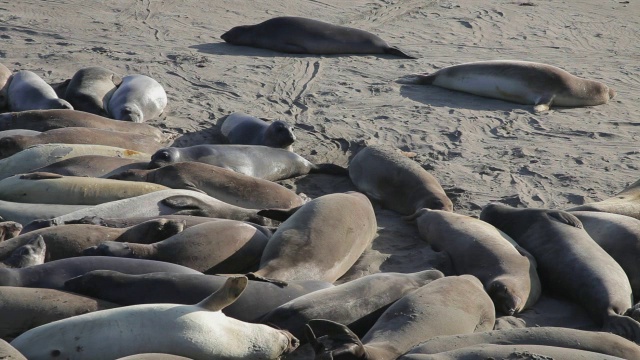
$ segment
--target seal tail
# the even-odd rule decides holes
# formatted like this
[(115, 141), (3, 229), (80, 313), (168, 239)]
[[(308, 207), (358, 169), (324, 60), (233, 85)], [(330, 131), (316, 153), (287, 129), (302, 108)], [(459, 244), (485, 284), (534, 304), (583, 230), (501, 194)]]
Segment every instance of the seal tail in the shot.
[(356, 358), (368, 358), (363, 344), (356, 334), (351, 331), (348, 327), (342, 324), (328, 320), (320, 319), (312, 319), (305, 325), (305, 334), (315, 353), (317, 358), (334, 358), (334, 355), (349, 353)]
[(411, 85), (431, 85), (435, 80), (435, 75), (431, 74), (421, 73), (423, 74), (413, 74), (404, 76), (396, 80), (397, 83)]
[(344, 167), (337, 165), (329, 163), (323, 164), (315, 164), (310, 168), (310, 173), (319, 173), (335, 175), (341, 175), (348, 176), (348, 169)]
[(409, 59), (417, 59), (418, 57), (413, 56), (406, 53), (400, 49), (396, 47), (391, 46), (385, 49), (385, 53), (388, 54), (394, 55), (402, 58)]

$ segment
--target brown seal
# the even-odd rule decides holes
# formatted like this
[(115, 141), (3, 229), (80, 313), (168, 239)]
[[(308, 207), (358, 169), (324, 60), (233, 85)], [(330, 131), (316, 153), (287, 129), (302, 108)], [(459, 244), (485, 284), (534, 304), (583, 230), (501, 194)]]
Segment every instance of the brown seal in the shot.
[(31, 171), (29, 172), (41, 172), (52, 173), (67, 176), (81, 176), (99, 178), (97, 177), (107, 178), (111, 176), (128, 170), (139, 169), (146, 169), (149, 163), (138, 159), (124, 158), (112, 156), (92, 155), (83, 155), (62, 160)]
[(293, 127), (288, 123), (282, 120), (278, 120), (268, 123), (262, 120), (243, 113), (236, 112), (228, 115), (219, 127), (222, 134), (230, 144), (262, 145), (277, 148), (281, 148), (291, 150), (291, 146), (296, 139), (293, 133)]
[(108, 117), (106, 107), (113, 93), (122, 82), (121, 76), (111, 71), (101, 67), (88, 67), (77, 71), (66, 86), (63, 97), (77, 110), (95, 114), (101, 116)]
[(567, 211), (594, 211), (611, 213), (629, 216), (640, 220), (640, 179), (624, 189), (619, 193), (612, 197), (598, 202), (590, 203), (568, 209)]

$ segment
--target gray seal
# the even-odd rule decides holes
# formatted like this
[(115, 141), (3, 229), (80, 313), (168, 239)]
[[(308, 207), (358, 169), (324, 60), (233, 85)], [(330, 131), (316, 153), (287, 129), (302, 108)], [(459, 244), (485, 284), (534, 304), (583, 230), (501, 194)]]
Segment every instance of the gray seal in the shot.
[(221, 37), (225, 42), (237, 45), (249, 46), (268, 49), (285, 53), (306, 54), (388, 54), (410, 59), (415, 59), (396, 47), (392, 47), (379, 37), (373, 34), (363, 30), (332, 24), (312, 19), (297, 17), (276, 17), (255, 25), (249, 25), (237, 26), (226, 32)]
[(288, 123), (282, 120), (277, 120), (269, 123), (249, 115), (237, 112), (229, 115), (224, 119), (220, 128), (222, 134), (230, 144), (261, 145), (277, 148), (282, 148), (287, 150), (291, 150), (291, 146), (296, 139), (293, 133), (293, 127)]
[(8, 102), (10, 111), (15, 112), (30, 110), (47, 109), (73, 109), (73, 106), (65, 100), (59, 98), (53, 88), (49, 85), (41, 78), (36, 74), (30, 71), (22, 70), (13, 74), (8, 90)]
[(99, 178), (108, 178), (113, 175), (121, 173), (130, 170), (140, 170), (148, 168), (148, 161), (141, 161), (137, 159), (125, 158), (113, 156), (89, 155), (84, 155), (70, 158), (59, 161), (28, 172), (39, 172), (52, 173), (67, 176), (81, 176)]
[(9, 257), (5, 259), (0, 263), (0, 267), (9, 268), (26, 268), (32, 266), (43, 264), (45, 260), (46, 244), (41, 236), (31, 236), (30, 239), (20, 246), (13, 250)]
[(154, 79), (144, 75), (135, 74), (123, 77), (122, 82), (112, 96), (108, 103), (108, 112), (112, 118), (119, 120), (124, 120), (136, 123), (141, 123), (158, 117), (164, 110), (167, 104), (167, 96), (162, 86)]
[(594, 211), (612, 213), (633, 217), (637, 219), (640, 219), (640, 192), (640, 179), (624, 189), (619, 193), (612, 197), (598, 202), (594, 202), (571, 208), (567, 210), (571, 212), (576, 211)]
[(95, 114), (100, 116), (109, 117), (106, 108), (108, 103), (113, 93), (122, 82), (121, 76), (111, 71), (101, 67), (89, 67), (78, 70), (70, 80), (67, 86), (63, 97), (77, 110)]
[(20, 352), (4, 340), (0, 339), (0, 359), (13, 360), (27, 360)]

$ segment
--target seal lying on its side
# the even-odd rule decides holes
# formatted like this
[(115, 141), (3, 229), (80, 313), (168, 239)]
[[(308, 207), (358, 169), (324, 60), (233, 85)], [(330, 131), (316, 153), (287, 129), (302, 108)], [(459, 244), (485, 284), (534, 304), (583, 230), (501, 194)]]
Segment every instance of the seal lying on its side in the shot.
[(97, 178), (107, 178), (111, 176), (129, 170), (140, 169), (147, 169), (149, 163), (135, 159), (108, 156), (94, 155), (85, 155), (66, 159), (51, 164), (31, 171), (29, 172), (41, 172), (52, 173), (67, 176), (81, 176)]
[(281, 120), (274, 121), (269, 124), (262, 120), (243, 113), (236, 112), (227, 116), (220, 127), (220, 130), (222, 134), (230, 144), (261, 145), (277, 148), (282, 148), (291, 151), (291, 145), (297, 139), (293, 133), (293, 127), (286, 122)]
[(106, 117), (108, 116), (106, 109), (108, 103), (113, 93), (122, 82), (122, 78), (117, 74), (111, 71), (101, 67), (89, 67), (78, 70), (70, 80), (65, 90), (64, 99), (68, 101), (76, 110), (83, 111)]
[(59, 98), (53, 88), (35, 73), (26, 70), (22, 70), (13, 74), (8, 89), (8, 103), (10, 111), (15, 112), (30, 110), (49, 109), (73, 109), (73, 106), (65, 100)]
[(276, 17), (255, 25), (249, 25), (237, 26), (226, 32), (220, 37), (227, 43), (268, 49), (287, 53), (308, 54), (389, 54), (410, 59), (416, 58), (405, 53), (396, 47), (389, 46), (385, 41), (373, 34), (363, 30), (343, 26), (335, 25), (317, 20), (299, 17)]
[(640, 179), (624, 189), (619, 193), (612, 197), (598, 202), (590, 203), (571, 208), (567, 210), (571, 212), (576, 211), (593, 211), (611, 213), (628, 216), (638, 219), (640, 219)]
[(477, 345), (436, 354), (409, 354), (401, 357), (397, 360), (449, 360), (472, 359), (520, 359), (535, 360), (541, 359), (584, 360), (623, 360), (621, 358), (593, 352), (568, 348), (539, 345), (503, 345), (481, 344)]
[(447, 67), (430, 74), (414, 74), (398, 80), (399, 83), (410, 84), (427, 84), (487, 97), (509, 101), (522, 104), (534, 104), (534, 112), (548, 111), (551, 105), (572, 107), (581, 106), (592, 106), (606, 103), (617, 94), (614, 90), (599, 82), (577, 77), (558, 67), (540, 63), (510, 60), (497, 60), (466, 63)]
[[(89, 207), (88, 205), (70, 205), (48, 204), (29, 204), (4, 201), (0, 200), (0, 217), (12, 221), (25, 225), (37, 220), (47, 220)], [(24, 227), (21, 232), (25, 231)]]

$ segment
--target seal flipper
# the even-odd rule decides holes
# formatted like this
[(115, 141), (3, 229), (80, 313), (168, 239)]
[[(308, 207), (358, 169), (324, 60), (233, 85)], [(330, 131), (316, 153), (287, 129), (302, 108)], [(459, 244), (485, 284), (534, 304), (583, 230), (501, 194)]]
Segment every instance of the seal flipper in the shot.
[[(308, 322), (305, 328), (305, 333), (316, 354), (316, 358), (342, 358), (344, 355), (346, 358), (363, 359), (368, 358), (365, 348), (358, 336), (351, 331), (348, 327), (342, 324), (328, 320), (320, 319), (313, 319)], [(318, 338), (316, 334), (322, 335)]]
[(33, 172), (35, 173), (31, 173), (20, 175), (20, 179), (29, 180), (33, 180), (52, 179), (57, 179), (65, 177), (63, 176), (58, 174), (45, 172)]
[(347, 168), (334, 164), (328, 163), (323, 164), (313, 164), (309, 172), (310, 173), (319, 173), (335, 175), (341, 175), (348, 176), (349, 173)]
[(177, 210), (173, 215), (182, 215), (201, 216), (208, 217), (208, 211), (203, 207), (204, 203), (198, 200), (188, 196), (180, 195), (171, 196), (161, 200), (161, 203), (169, 207)]
[(553, 95), (542, 95), (542, 96), (538, 98), (534, 105), (534, 113), (544, 112), (549, 110), (554, 97)]
[(627, 316), (613, 313), (614, 314), (609, 314), (604, 323), (603, 327), (603, 331), (612, 333), (623, 337), (627, 339), (636, 343), (640, 343), (640, 323), (632, 318)]
[(271, 283), (280, 287), (284, 287), (289, 286), (287, 282), (275, 279), (263, 277), (264, 276), (257, 275), (254, 273), (248, 273), (244, 275), (250, 280), (255, 281), (259, 281), (264, 282)]
[(399, 49), (399, 48), (394, 46), (390, 46), (383, 51), (386, 52), (384, 53), (398, 56), (402, 58), (411, 59), (416, 59), (419, 57), (412, 56)]
[(257, 212), (257, 215), (261, 216), (281, 222), (286, 221), (290, 217), (304, 205), (299, 206), (289, 209), (264, 209)]
[(551, 211), (547, 213), (549, 217), (553, 220), (555, 220), (570, 226), (575, 227), (579, 229), (583, 229), (583, 226), (580, 220), (574, 215), (567, 212), (561, 211)]
[(71, 81), (71, 79), (67, 79), (62, 82), (58, 83), (55, 83), (50, 85), (56, 93), (57, 97), (61, 99), (66, 99), (66, 91)]
[(435, 81), (436, 77), (435, 75), (431, 75), (422, 73), (424, 74), (414, 74), (403, 76), (395, 81), (400, 84), (415, 85), (431, 85)]
[(197, 304), (195, 305), (210, 311), (219, 311), (232, 304), (244, 291), (248, 283), (247, 277), (243, 276), (233, 277), (227, 279), (225, 283), (220, 289)]

